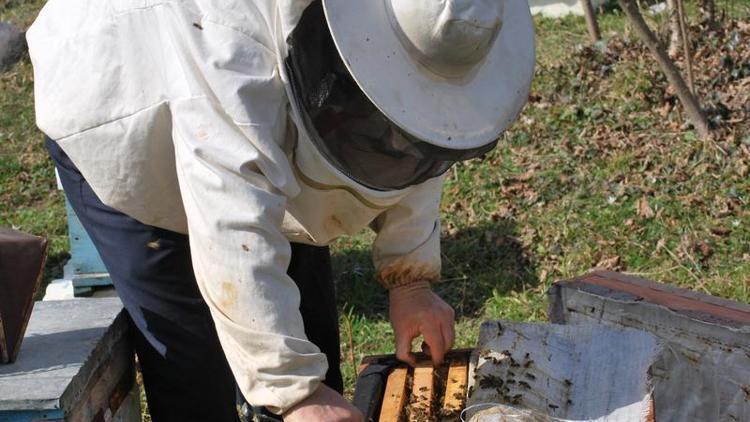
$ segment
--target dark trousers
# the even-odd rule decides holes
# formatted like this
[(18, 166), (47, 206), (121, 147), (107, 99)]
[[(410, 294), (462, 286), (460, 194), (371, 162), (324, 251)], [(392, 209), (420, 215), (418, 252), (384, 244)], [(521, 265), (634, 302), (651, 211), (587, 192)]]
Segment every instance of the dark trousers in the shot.
[[(68, 200), (91, 238), (109, 272), (116, 289), (132, 321), (132, 336), (142, 372), (150, 414), (154, 422), (173, 421), (237, 421), (235, 382), (219, 342), (209, 310), (198, 289), (192, 267), (188, 236), (141, 223), (103, 204), (94, 193), (74, 164), (54, 141), (47, 139), (46, 145), (55, 163)], [(327, 355), (329, 366), (325, 384), (341, 393), (343, 385), (340, 369), (340, 349), (335, 295), (328, 248), (292, 244), (292, 256), (288, 273), (301, 291), (301, 312), (307, 337)]]

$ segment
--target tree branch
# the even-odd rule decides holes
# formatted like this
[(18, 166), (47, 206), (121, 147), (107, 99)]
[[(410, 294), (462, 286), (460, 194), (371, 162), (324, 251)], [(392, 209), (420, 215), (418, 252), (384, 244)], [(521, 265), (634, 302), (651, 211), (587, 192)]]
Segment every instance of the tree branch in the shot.
[(674, 89), (688, 116), (700, 137), (704, 139), (709, 139), (712, 137), (709, 124), (696, 98), (688, 88), (678, 69), (665, 52), (664, 47), (645, 22), (635, 1), (636, 0), (617, 0), (620, 6), (630, 21), (639, 37), (644, 43), (654, 56), (661, 69)]

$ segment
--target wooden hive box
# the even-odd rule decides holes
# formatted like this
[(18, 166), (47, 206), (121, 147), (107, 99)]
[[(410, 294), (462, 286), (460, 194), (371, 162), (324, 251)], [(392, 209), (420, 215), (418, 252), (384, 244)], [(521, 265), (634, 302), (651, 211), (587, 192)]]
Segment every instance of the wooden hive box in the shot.
[(399, 421), (422, 422), (435, 420), (446, 421), (459, 421), (459, 415), (465, 404), (467, 391), (470, 356), (472, 351), (468, 349), (450, 351), (447, 355), (445, 361), (439, 368), (434, 368), (428, 356), (417, 353), (418, 364), (412, 368), (396, 359), (394, 355), (369, 356), (364, 359), (360, 367), (353, 403), (365, 414), (365, 420), (369, 422), (395, 422)]
[[(672, 421), (750, 421), (750, 305), (736, 302), (627, 275), (609, 272), (596, 272), (573, 279), (556, 283), (549, 291), (549, 315), (551, 323), (635, 329), (655, 337), (662, 348), (650, 368), (653, 391), (651, 397), (652, 408), (644, 416), (645, 420)], [(425, 420), (424, 412), (412, 409), (430, 403), (428, 416), (436, 420), (458, 421), (458, 412), (472, 402), (465, 399), (468, 391), (472, 391), (477, 365), (482, 360), (503, 359), (491, 354), (480, 357), (479, 349), (474, 355), (475, 363), (470, 361), (471, 350), (452, 351), (448, 356), (449, 363), (436, 370), (431, 370), (426, 356), (420, 354), (420, 365), (412, 369), (397, 361), (393, 355), (366, 357), (360, 369), (354, 400), (355, 405), (364, 412), (367, 421)], [(445, 393), (450, 384), (434, 380), (446, 379), (447, 368), (453, 368), (468, 375), (467, 384), (462, 381), (451, 387), (458, 393), (455, 400), (446, 405), (441, 401), (456, 393)], [(536, 373), (530, 378), (519, 371), (523, 381), (530, 385), (541, 377)], [(537, 358), (528, 357), (523, 352), (518, 363), (521, 367)], [(523, 390), (507, 394), (510, 406)], [(555, 413), (560, 403), (554, 402), (548, 413)], [(484, 332), (491, 333), (493, 326), (484, 326)], [(462, 374), (455, 379), (466, 380)], [(520, 399), (516, 405), (525, 405)]]
[(664, 346), (664, 352), (653, 368), (655, 419), (663, 421), (750, 421), (750, 305), (720, 298), (628, 275), (610, 272), (595, 272), (577, 278), (556, 283), (549, 291), (549, 313), (551, 321), (558, 324), (572, 324), (591, 323), (639, 329), (654, 335)]
[(47, 253), (47, 240), (6, 228), (0, 228), (0, 364), (13, 362), (18, 354), (31, 313), (34, 303), (34, 297), (39, 285)]

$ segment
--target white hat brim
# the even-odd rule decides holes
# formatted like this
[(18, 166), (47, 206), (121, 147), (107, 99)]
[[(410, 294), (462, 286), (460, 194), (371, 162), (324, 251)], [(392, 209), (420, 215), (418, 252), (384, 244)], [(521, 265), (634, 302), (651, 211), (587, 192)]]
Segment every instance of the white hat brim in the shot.
[(396, 31), (391, 27), (386, 0), (322, 0), (329, 27), (338, 50), (350, 72), (364, 93), (388, 118), (412, 135), (438, 146), (454, 149), (468, 149), (477, 148), (495, 140), (517, 117), (527, 100), (535, 64), (533, 24), (527, 0), (497, 0), (505, 2), (501, 30), (487, 56), (467, 79), (459, 82), (437, 76), (413, 58), (401, 42)]

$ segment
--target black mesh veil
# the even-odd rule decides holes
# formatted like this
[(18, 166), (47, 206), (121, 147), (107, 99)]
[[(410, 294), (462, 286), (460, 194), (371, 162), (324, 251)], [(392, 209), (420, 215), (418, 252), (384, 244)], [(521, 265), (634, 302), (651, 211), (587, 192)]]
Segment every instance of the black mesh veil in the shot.
[[(349, 177), (363, 185), (376, 190), (394, 190), (417, 184), (442, 174), (455, 162), (479, 156), (494, 148), (496, 141), (472, 150), (455, 150), (439, 147), (413, 137), (389, 120), (372, 104), (353, 79), (340, 57), (326, 23), (321, 0), (315, 0), (304, 12), (299, 23), (288, 39), (289, 55), (285, 62), (293, 93), (301, 110), (305, 128), (318, 149), (332, 164)], [(388, 82), (385, 74), (383, 84)]]

